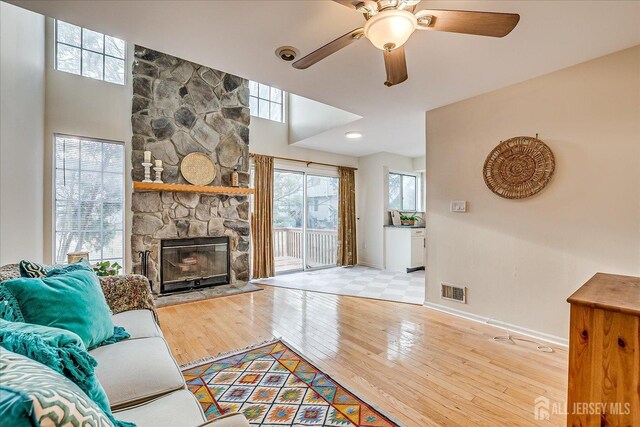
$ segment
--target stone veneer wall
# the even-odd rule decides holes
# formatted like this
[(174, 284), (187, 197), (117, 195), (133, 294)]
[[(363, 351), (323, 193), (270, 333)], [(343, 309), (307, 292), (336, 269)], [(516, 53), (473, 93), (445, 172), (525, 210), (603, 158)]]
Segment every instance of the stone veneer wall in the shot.
[[(211, 157), (216, 166), (216, 177), (210, 185), (229, 185), (230, 174), (236, 167), (240, 172), (241, 186), (248, 187), (249, 101), (248, 80), (149, 49), (136, 46), (133, 70), (132, 131), (132, 174), (134, 181), (141, 181), (145, 176), (141, 165), (144, 150), (151, 151), (153, 158), (162, 160), (164, 165), (163, 182), (188, 184), (179, 172), (180, 161), (189, 153), (202, 152)], [(250, 234), (248, 197), (176, 192), (134, 192), (132, 196), (133, 223), (132, 228), (132, 254), (135, 272), (140, 272), (139, 251), (150, 250), (149, 275), (154, 292), (160, 292), (160, 239), (217, 236), (229, 236), (231, 256), (231, 283), (249, 279), (249, 240)]]

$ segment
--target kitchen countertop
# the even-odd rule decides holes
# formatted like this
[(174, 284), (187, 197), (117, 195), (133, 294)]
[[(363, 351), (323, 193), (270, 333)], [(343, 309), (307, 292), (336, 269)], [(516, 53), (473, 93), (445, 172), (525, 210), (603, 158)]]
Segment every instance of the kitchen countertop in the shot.
[(403, 225), (399, 225), (387, 224), (389, 225), (385, 225), (382, 227), (389, 228), (426, 228), (426, 226), (424, 224), (420, 225), (407, 226)]

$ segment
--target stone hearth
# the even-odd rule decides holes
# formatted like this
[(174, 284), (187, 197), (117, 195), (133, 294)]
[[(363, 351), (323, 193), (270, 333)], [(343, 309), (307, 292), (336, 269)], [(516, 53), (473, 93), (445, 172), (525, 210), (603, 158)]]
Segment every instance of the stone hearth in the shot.
[[(206, 153), (216, 164), (216, 177), (210, 185), (229, 185), (231, 172), (236, 168), (240, 171), (240, 185), (247, 188), (249, 180), (248, 170), (249, 136), (248, 80), (142, 47), (136, 46), (133, 70), (132, 131), (132, 174), (134, 181), (142, 181), (144, 174), (141, 164), (145, 150), (151, 151), (153, 158), (162, 160), (164, 165), (163, 182), (187, 184), (178, 170), (183, 157), (193, 152)], [(250, 234), (248, 197), (176, 192), (134, 192), (132, 196), (133, 223), (132, 228), (132, 254), (135, 272), (140, 272), (139, 251), (150, 250), (148, 273), (154, 292), (158, 293), (160, 288), (160, 239), (229, 236), (231, 256), (231, 283), (249, 280), (249, 242)]]

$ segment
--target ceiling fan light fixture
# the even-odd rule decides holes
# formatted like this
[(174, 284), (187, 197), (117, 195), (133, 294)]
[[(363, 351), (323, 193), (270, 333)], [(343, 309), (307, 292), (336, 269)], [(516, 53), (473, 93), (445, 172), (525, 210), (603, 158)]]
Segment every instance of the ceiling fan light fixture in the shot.
[(405, 10), (385, 10), (370, 18), (365, 24), (364, 29), (364, 33), (374, 46), (381, 50), (398, 48), (406, 42), (416, 29), (417, 25), (417, 20), (414, 14)]

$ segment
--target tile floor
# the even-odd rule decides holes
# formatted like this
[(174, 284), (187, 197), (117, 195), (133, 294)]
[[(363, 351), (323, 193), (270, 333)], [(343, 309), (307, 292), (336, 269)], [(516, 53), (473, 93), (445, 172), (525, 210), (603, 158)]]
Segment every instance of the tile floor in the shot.
[(392, 272), (361, 266), (344, 268), (340, 267), (319, 270), (278, 275), (274, 278), (253, 280), (253, 283), (279, 287), (306, 290), (310, 291), (369, 298), (422, 305), (425, 299), (425, 282), (424, 271), (417, 271), (412, 273)]

